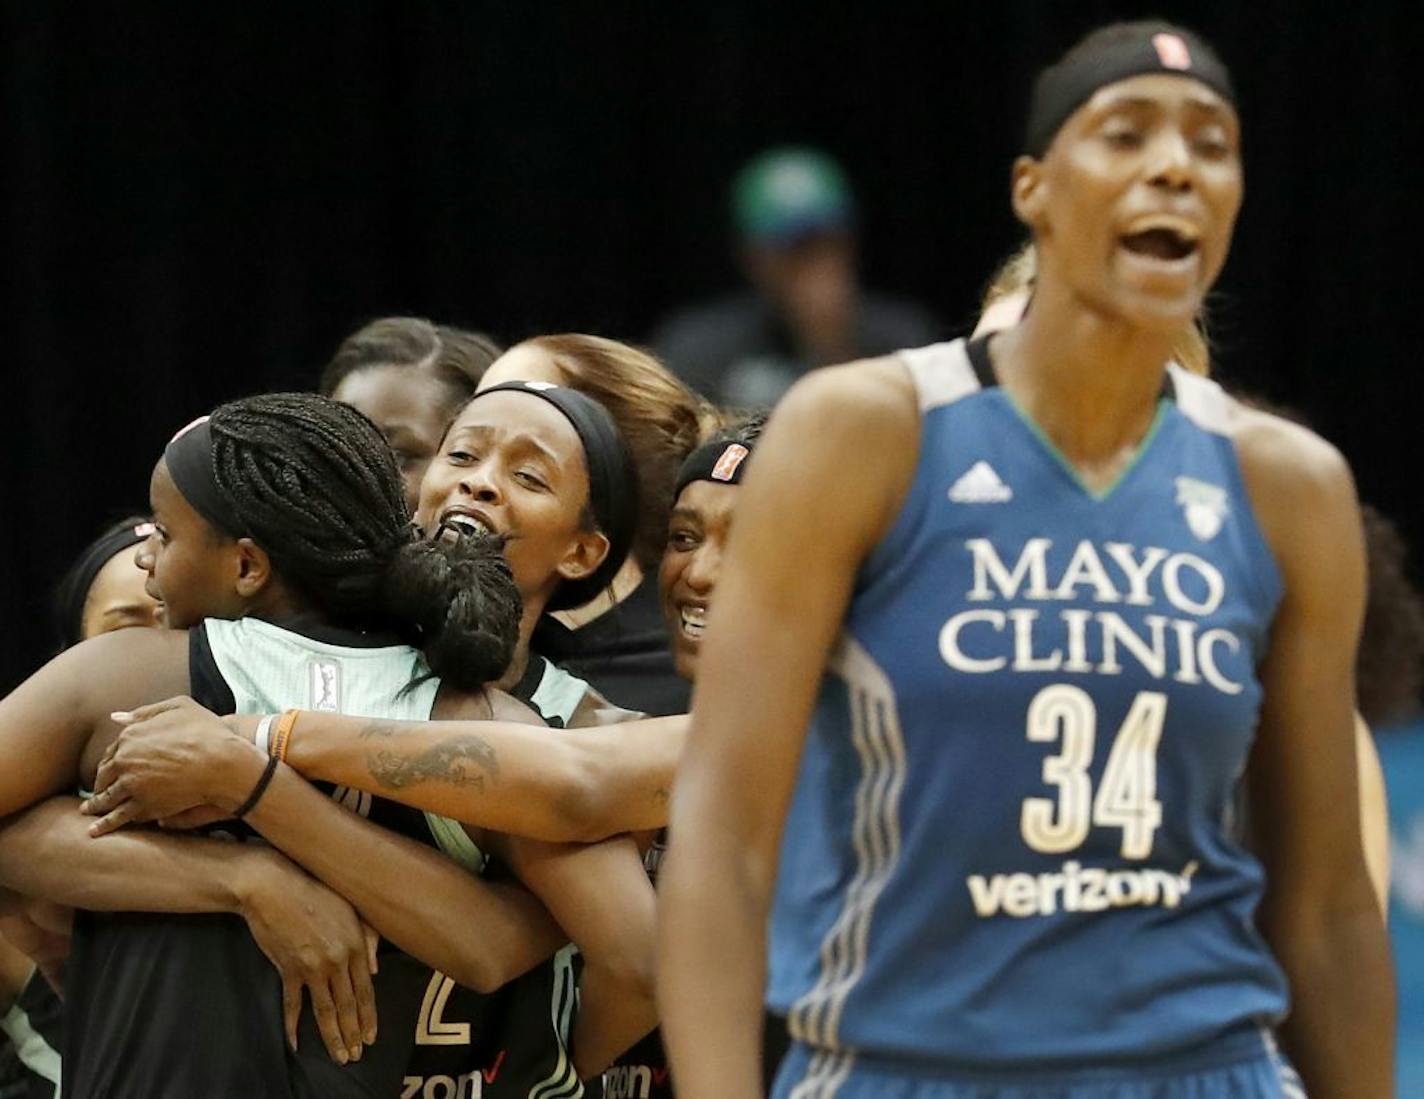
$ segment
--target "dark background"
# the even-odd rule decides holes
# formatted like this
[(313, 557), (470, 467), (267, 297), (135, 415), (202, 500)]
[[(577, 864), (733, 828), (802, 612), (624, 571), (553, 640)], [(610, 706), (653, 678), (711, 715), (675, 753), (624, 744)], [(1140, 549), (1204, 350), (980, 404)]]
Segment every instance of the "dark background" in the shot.
[(1132, 6), (1116, 3), (859, 4), (855, 9), (721, 1), (706, 4), (196, 5), (0, 5), (3, 152), (4, 445), (0, 457), (6, 535), (0, 557), (0, 690), (27, 674), (48, 651), (47, 590), (73, 554), (109, 519), (143, 506), (149, 469), (174, 429), (220, 400), (264, 389), (308, 386), (339, 338), (372, 316), (405, 311), (486, 330), (507, 341), (540, 331), (583, 330), (638, 340), (673, 305), (735, 284), (725, 218), (725, 182), (741, 160), (773, 142), (818, 143), (845, 162), (862, 202), (866, 283), (926, 302), (953, 332), (969, 319), (986, 276), (1019, 239), (1006, 196), (1030, 76), (1088, 28), (1108, 18), (1163, 13), (1211, 37), (1234, 70), (1245, 120), (1247, 202), (1214, 310), (1218, 367), (1230, 380), (1301, 408), (1352, 459), (1363, 495), (1395, 516), (1416, 542), (1424, 536), (1417, 500), (1418, 353), (1424, 346), (1424, 303), (1419, 303), (1421, 151), (1416, 5), (1368, 1), (1320, 7), (1281, 0)]

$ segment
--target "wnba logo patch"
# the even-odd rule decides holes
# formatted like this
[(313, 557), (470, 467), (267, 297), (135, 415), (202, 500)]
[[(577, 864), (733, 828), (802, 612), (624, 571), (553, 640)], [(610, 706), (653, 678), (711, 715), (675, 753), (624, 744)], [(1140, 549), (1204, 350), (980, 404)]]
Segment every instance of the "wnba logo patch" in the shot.
[(1185, 71), (1191, 69), (1191, 56), (1185, 41), (1177, 35), (1165, 32), (1156, 34), (1150, 39), (1162, 65), (1167, 68), (1180, 71)]
[(714, 466), (711, 475), (714, 480), (725, 482), (732, 482), (738, 469), (749, 454), (749, 450), (741, 444), (733, 443), (728, 445)]
[(307, 666), (308, 682), (308, 708), (317, 712), (336, 713), (341, 712), (341, 668), (338, 662), (331, 660), (314, 659), (309, 661)]

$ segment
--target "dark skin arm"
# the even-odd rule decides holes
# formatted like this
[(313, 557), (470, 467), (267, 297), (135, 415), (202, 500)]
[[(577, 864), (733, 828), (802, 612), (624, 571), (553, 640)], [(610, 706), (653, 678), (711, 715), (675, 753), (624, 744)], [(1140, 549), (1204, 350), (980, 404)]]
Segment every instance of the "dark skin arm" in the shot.
[[(552, 955), (568, 939), (541, 904), (524, 889), (480, 880), (434, 848), (372, 824), (334, 802), (284, 765), (278, 771), (262, 799), (245, 819), (281, 851), (353, 903), (368, 923), (401, 949), (477, 992), (490, 993)], [(265, 763), (256, 748), (239, 741), (249, 759), (245, 768), (254, 782)]]
[[(246, 821), (276, 847), (352, 902), (373, 927), (403, 950), (476, 991), (491, 992), (549, 956), (567, 940), (541, 905), (522, 889), (482, 881), (427, 845), (372, 824), (315, 789), (290, 768), (282, 765)], [(88, 802), (89, 809), (102, 811), (108, 798), (128, 789), (135, 794), (95, 827), (96, 834), (111, 832), (150, 796), (175, 805), (206, 804), (229, 816), (252, 791), (268, 761), (259, 749), (188, 698), (145, 709), (146, 721), (127, 730), (99, 768), (96, 784), (107, 791)], [(455, 695), (441, 704), (449, 708), (476, 707), (488, 717), (490, 705), (478, 697)], [(519, 716), (537, 721), (531, 712), (519, 707)]]
[(257, 845), (229, 843), (207, 838), (134, 831), (105, 844), (92, 839), (76, 798), (56, 796), (9, 820), (0, 831), (0, 882), (28, 896), (87, 910), (187, 913), (229, 913), (242, 916), (258, 944), (282, 976), (287, 1036), (294, 1049), (304, 987), (310, 994), (319, 1031), (333, 1059), (343, 1062), (360, 1055), (362, 1043), (374, 1039), (377, 1019), (370, 976), (374, 969), (374, 938), (368, 938), (353, 907), (278, 854)]
[(655, 896), (636, 843), (626, 835), (590, 845), (554, 844), (513, 837), (493, 837), (488, 841), (518, 875), (545, 903), (583, 955), (584, 967), (580, 981), (580, 1008), (571, 1043), (576, 1071), (584, 1080), (601, 1072), (620, 1054), (657, 1026), (658, 1016), (654, 995)]
[(72, 932), (73, 910), (65, 906), (24, 896), (0, 886), (0, 938), (31, 960), (54, 990), (63, 997), (63, 969), (70, 951)]
[[(660, 879), (658, 976), (663, 1032), (682, 1099), (761, 1095), (762, 992), (765, 980), (765, 927), (777, 870), (782, 830), (815, 693), (841, 624), (859, 563), (889, 525), (912, 475), (919, 414), (910, 381), (896, 365), (882, 362), (816, 372), (797, 384), (774, 413), (744, 484), (718, 588), (716, 621), (737, 623), (736, 631), (709, 630), (703, 645), (695, 694), (694, 725), (673, 798), (670, 848)], [(825, 500), (835, 500), (834, 522), (826, 522)]]
[[(2, 842), (9, 851), (1, 884), (54, 901), (97, 909), (158, 911), (242, 911), (258, 943), (279, 970), (287, 993), (289, 1036), (293, 1034), (303, 986), (309, 990), (321, 1034), (334, 1058), (344, 1060), (360, 1048), (363, 1031), (374, 1028), (374, 1001), (357, 990), (369, 988), (367, 939), (351, 906), (288, 864), (282, 869), (270, 865), (279, 857), (266, 852), (266, 871), (240, 879), (252, 885), (240, 898), (222, 877), (234, 855), (230, 845), (197, 837), (166, 837), (142, 833), (127, 837), (125, 846), (102, 851), (87, 837), (85, 820), (73, 811), (74, 801), (40, 805), (6, 823)], [(139, 628), (113, 632), (85, 642), (56, 657), (0, 702), (0, 750), (12, 765), (0, 769), (0, 816), (10, 817), (37, 802), (91, 780), (97, 763), (118, 731), (109, 714), (188, 690), (188, 633)], [(287, 918), (290, 905), (299, 902), (311, 919)]]
[[(290, 743), (286, 762), (306, 778), (345, 785), (482, 828), (554, 842), (591, 842), (625, 832), (659, 828), (667, 822), (669, 792), (689, 724), (686, 715), (562, 731), (557, 737), (520, 719), (478, 720), (451, 712), (451, 720), (399, 722), (303, 711)], [(161, 789), (139, 780), (133, 755), (124, 746), (148, 732), (148, 723), (175, 706), (173, 701), (139, 710), (96, 781), (105, 796), (94, 800), (86, 811), (110, 815), (102, 830), (130, 822), (171, 817), (206, 803), (204, 792), (191, 784)], [(179, 715), (190, 726), (181, 730), (193, 739), (215, 733), (213, 714), (188, 704)], [(251, 741), (259, 718), (244, 716), (225, 719), (229, 727)]]
[(1248, 487), (1284, 579), (1285, 591), (1261, 674), (1264, 691), (1260, 727), (1247, 774), (1254, 842), (1267, 870), (1267, 889), (1259, 915), (1261, 927), (1291, 981), (1293, 1005), (1280, 1037), (1312, 1097), (1384, 1097), (1392, 1094), (1395, 989), (1386, 932), (1371, 885), (1361, 843), (1354, 713), (1354, 657), (1364, 606), (1364, 554), (1358, 508), (1348, 468), (1334, 449), (1298, 427), (1252, 411), (1245, 418), (1237, 440)]
[(0, 937), (0, 1016), (8, 1012), (21, 991), (25, 988), (35, 971), (35, 962), (4, 939)]
[(118, 730), (108, 716), (112, 710), (136, 707), (150, 700), (188, 691), (187, 633), (133, 629), (106, 634), (75, 647), (54, 658), (0, 702), (0, 746), (10, 764), (0, 770), (0, 819), (54, 794), (75, 789), (84, 771), (90, 777), (99, 756)]

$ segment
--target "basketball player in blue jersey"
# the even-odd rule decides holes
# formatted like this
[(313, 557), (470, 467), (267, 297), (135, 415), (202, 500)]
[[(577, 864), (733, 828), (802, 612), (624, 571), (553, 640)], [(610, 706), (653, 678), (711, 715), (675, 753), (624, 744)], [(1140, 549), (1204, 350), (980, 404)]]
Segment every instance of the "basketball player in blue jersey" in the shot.
[[(1239, 124), (1227, 71), (1196, 35), (1161, 23), (1135, 23), (1095, 31), (1040, 77), (1012, 184), (1013, 209), (1033, 234), (1040, 261), (1033, 303), (1022, 324), (987, 341), (943, 345), (808, 376), (777, 410), (746, 481), (699, 670), (691, 735), (675, 793), (660, 907), (662, 1021), (682, 1099), (758, 1095), (759, 1000), (788, 1015), (795, 1046), (780, 1070), (775, 1095), (1025, 1099), (1299, 1095), (1301, 1086), (1274, 1046), (1274, 1026), (1314, 1097), (1389, 1096), (1394, 995), (1387, 943), (1361, 854), (1351, 715), (1363, 582), (1359, 513), (1345, 461), (1308, 431), (1236, 404), (1211, 382), (1168, 367), (1172, 337), (1190, 322), (1224, 262), (1242, 194)], [(1244, 774), (1261, 863), (1238, 843), (1232, 807)]]
[[(1407, 713), (1413, 702), (1392, 711), (1387, 700), (1381, 709), (1378, 699), (1411, 700), (1417, 693), (1411, 668), (1418, 665), (1412, 654), (1410, 625), (1418, 599), (1400, 575), (1391, 573), (1388, 551), (1399, 544), (1390, 523), (1366, 504), (1363, 508), (1367, 572), (1370, 582), (1362, 635), (1356, 660), (1357, 710), (1354, 721), (1362, 836), (1366, 862), (1381, 911), (1387, 910), (1389, 889), (1389, 835), (1383, 771), (1370, 725), (1379, 723), (1381, 713)], [(988, 335), (1014, 326), (1020, 321), (1031, 295), (1035, 259), (1032, 245), (1026, 245), (1002, 265), (990, 283), (972, 336)], [(1210, 349), (1204, 334), (1205, 315), (1201, 315), (1173, 341), (1173, 361), (1191, 372), (1205, 376), (1210, 374)], [(1278, 407), (1264, 406), (1258, 398), (1247, 398), (1247, 403), (1302, 424), (1301, 416)], [(1380, 645), (1382, 634), (1397, 639)], [(1373, 720), (1365, 718), (1368, 708), (1376, 711)]]

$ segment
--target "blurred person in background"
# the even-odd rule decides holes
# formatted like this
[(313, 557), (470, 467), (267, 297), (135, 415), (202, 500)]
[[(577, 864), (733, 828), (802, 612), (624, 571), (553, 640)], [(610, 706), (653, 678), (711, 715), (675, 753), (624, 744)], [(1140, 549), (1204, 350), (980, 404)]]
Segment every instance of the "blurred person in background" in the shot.
[(422, 477), (449, 423), (475, 391), (487, 368), (501, 355), (501, 349), (485, 334), (433, 323), (422, 318), (393, 316), (375, 319), (342, 341), (322, 373), (317, 391), (357, 407), (381, 429), (394, 453), (405, 484), (408, 508), (414, 512)]
[(652, 337), (656, 352), (694, 389), (721, 404), (747, 408), (772, 405), (798, 377), (813, 367), (880, 355), (930, 342), (939, 334), (934, 320), (919, 306), (864, 291), (857, 280), (857, 206), (842, 168), (825, 153), (811, 148), (788, 147), (769, 150), (749, 162), (733, 180), (732, 209), (739, 263), (750, 289), (725, 299), (685, 309), (668, 319)]

